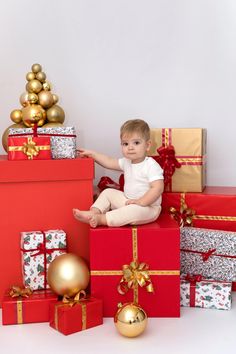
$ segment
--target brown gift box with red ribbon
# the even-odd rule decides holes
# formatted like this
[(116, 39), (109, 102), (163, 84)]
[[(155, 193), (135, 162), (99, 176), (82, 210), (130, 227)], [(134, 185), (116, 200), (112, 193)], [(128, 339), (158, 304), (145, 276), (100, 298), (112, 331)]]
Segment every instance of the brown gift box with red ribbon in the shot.
[(76, 301), (71, 300), (64, 304), (62, 300), (50, 306), (50, 326), (55, 329), (64, 334), (64, 335), (68, 335), (74, 333), (94, 327), (103, 324), (103, 311), (102, 300), (93, 297), (89, 297)]
[(47, 290), (33, 291), (29, 288), (24, 289), (17, 286), (13, 286), (11, 290), (7, 292), (3, 298), (2, 307), (2, 325), (21, 324), (29, 323), (48, 322), (49, 320), (49, 310), (50, 304), (56, 303), (58, 299), (58, 296), (48, 289)]
[(49, 286), (47, 283), (47, 271), (50, 263), (58, 256), (67, 252), (66, 233), (62, 230), (48, 230), (46, 231), (37, 231), (21, 232), (21, 245), (22, 263), (23, 277), (24, 285), (33, 289), (33, 290), (37, 290), (49, 288)]
[(164, 171), (165, 191), (180, 192), (202, 192), (205, 186), (206, 162), (206, 130), (202, 128), (159, 128), (151, 130), (151, 137), (152, 145), (149, 154), (151, 156), (160, 164)]

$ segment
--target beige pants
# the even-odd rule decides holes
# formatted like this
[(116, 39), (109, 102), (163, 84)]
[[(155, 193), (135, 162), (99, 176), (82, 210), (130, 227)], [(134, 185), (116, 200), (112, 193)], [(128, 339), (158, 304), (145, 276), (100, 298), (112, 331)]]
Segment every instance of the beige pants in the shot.
[(101, 193), (95, 202), (92, 206), (100, 210), (102, 214), (106, 214), (106, 217), (108, 226), (116, 226), (116, 227), (129, 224), (136, 225), (149, 223), (155, 221), (158, 217), (161, 211), (161, 206), (147, 206), (145, 207), (134, 204), (126, 205), (125, 204), (128, 199), (125, 196), (123, 192), (114, 189), (108, 188)]

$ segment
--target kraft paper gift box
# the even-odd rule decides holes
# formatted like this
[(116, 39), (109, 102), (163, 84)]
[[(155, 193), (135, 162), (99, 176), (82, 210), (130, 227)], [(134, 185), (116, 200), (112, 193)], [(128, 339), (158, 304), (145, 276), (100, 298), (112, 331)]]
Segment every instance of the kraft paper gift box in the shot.
[(15, 296), (9, 294), (9, 290), (3, 298), (2, 307), (2, 325), (19, 324), (32, 323), (45, 322), (49, 322), (49, 312), (50, 304), (57, 302), (58, 298), (59, 297), (50, 290), (45, 290), (35, 291), (25, 297), (25, 292), (21, 295), (22, 289), (15, 291)]
[(211, 278), (215, 280), (226, 281), (236, 281), (236, 232), (217, 230), (213, 230), (190, 227), (184, 227), (180, 229), (181, 271), (181, 273), (195, 275), (200, 274), (205, 278)]
[(187, 275), (181, 275), (181, 287), (180, 285), (181, 306), (186, 306), (203, 308), (214, 309), (227, 310), (231, 309), (231, 300), (232, 282), (221, 281), (217, 281), (212, 279), (205, 279), (200, 275), (193, 276)]
[(162, 196), (162, 205), (163, 211), (172, 215), (176, 220), (180, 226), (189, 226), (200, 227), (210, 229), (219, 229), (232, 231), (236, 231), (236, 187), (213, 187), (207, 186), (202, 193), (176, 193), (164, 192)]
[(8, 137), (8, 160), (40, 160), (51, 159), (51, 153), (50, 138), (46, 137)]
[(62, 230), (48, 230), (46, 231), (37, 231), (21, 232), (21, 246), (22, 264), (23, 278), (24, 286), (32, 288), (33, 290), (49, 288), (49, 286), (47, 283), (47, 270), (51, 262), (58, 256), (67, 252), (66, 233)]
[(68, 335), (74, 333), (94, 327), (103, 324), (103, 317), (102, 300), (92, 297), (88, 297), (77, 302), (73, 304), (73, 302), (66, 304), (61, 301), (51, 305), (50, 308), (50, 326), (55, 329), (64, 334), (64, 335)]
[[(95, 229), (90, 229), (90, 256), (91, 278), (91, 293), (95, 296), (103, 299), (104, 313), (104, 317), (113, 317), (117, 311), (117, 303), (135, 302), (140, 304), (143, 309), (147, 312), (148, 317), (180, 317), (180, 288), (179, 269), (180, 265), (179, 236), (179, 229), (175, 222), (167, 215), (163, 215), (154, 223), (134, 227), (128, 226), (116, 228), (110, 227), (98, 227)], [(128, 285), (129, 279), (134, 286), (129, 289)], [(140, 286), (136, 281), (138, 277)]]
[(45, 137), (49, 137), (51, 142), (51, 147), (52, 159), (73, 159), (77, 157), (76, 148), (76, 132), (74, 127), (65, 127), (61, 126), (63, 127), (59, 127), (37, 128), (36, 132), (33, 128), (9, 128), (9, 137), (15, 137), (13, 136), (23, 137), (32, 136)]
[(164, 174), (165, 190), (175, 192), (202, 192), (205, 186), (206, 164), (206, 130), (202, 128), (158, 128), (156, 129), (151, 129), (151, 138), (152, 144), (149, 155), (155, 158), (164, 169)]

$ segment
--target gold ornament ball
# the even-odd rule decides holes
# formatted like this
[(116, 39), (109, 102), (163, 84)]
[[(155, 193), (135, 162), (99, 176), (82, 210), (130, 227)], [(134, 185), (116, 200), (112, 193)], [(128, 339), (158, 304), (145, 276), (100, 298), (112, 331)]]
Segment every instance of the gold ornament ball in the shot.
[(44, 127), (46, 128), (47, 127), (61, 127), (64, 125), (60, 123), (47, 123), (42, 126)]
[(26, 107), (28, 103), (29, 103), (28, 98), (29, 93), (27, 92), (23, 92), (25, 93), (22, 93), (19, 100), (22, 106), (25, 107)]
[(53, 105), (52, 107), (47, 110), (47, 118), (48, 122), (56, 122), (63, 123), (65, 119), (65, 114), (63, 109), (58, 105)]
[(119, 308), (114, 318), (115, 325), (117, 329), (120, 334), (126, 337), (134, 337), (138, 336), (143, 333), (146, 327), (147, 323), (147, 316), (145, 312), (138, 304), (132, 303), (127, 303), (123, 305), (121, 304), (118, 305)]
[(54, 104), (53, 97), (52, 93), (49, 91), (42, 90), (38, 95), (39, 99), (39, 103), (42, 107), (47, 109), (48, 108), (49, 108)]
[(43, 89), (46, 91), (50, 91), (51, 89), (50, 83), (47, 81), (46, 80), (43, 84)]
[(35, 73), (31, 72), (28, 72), (26, 75), (26, 80), (29, 81), (30, 81), (35, 79)]
[(10, 115), (11, 120), (15, 123), (17, 124), (21, 122), (22, 120), (22, 111), (20, 109), (16, 109), (12, 111)]
[(44, 82), (46, 79), (46, 74), (45, 73), (40, 71), (40, 73), (39, 71), (36, 75), (36, 79), (42, 82)]
[(36, 63), (37, 64), (33, 64), (31, 68), (31, 69), (33, 73), (37, 73), (41, 71), (42, 69), (41, 65)]
[(39, 125), (37, 126), (42, 126), (44, 123), (46, 119), (46, 112), (40, 105), (34, 104), (26, 106), (22, 110), (22, 119), (24, 123), (27, 127), (31, 127), (35, 124)]
[(47, 280), (49, 285), (54, 292), (59, 295), (67, 295), (71, 297), (76, 294), (81, 290), (85, 290), (89, 284), (89, 280), (90, 276), (88, 268), (84, 260), (80, 257), (70, 253), (57, 256), (49, 266), (47, 276)]
[(28, 96), (28, 101), (30, 104), (34, 104), (37, 103), (38, 99), (38, 95), (34, 93), (29, 93)]
[(58, 95), (54, 94), (53, 95), (53, 101), (55, 105), (59, 100), (59, 99)]
[(38, 80), (35, 79), (30, 81), (26, 84), (26, 90), (30, 93), (39, 93), (41, 91), (43, 87), (42, 83)]
[(8, 152), (8, 141), (9, 129), (12, 128), (25, 128), (25, 125), (22, 123), (18, 124), (13, 124), (8, 127), (4, 132), (2, 135), (2, 144), (5, 151)]

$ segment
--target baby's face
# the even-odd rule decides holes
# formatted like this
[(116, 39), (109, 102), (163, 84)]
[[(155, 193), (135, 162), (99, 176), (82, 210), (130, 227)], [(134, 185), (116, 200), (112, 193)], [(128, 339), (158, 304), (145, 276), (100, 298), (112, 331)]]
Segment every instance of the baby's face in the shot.
[(147, 152), (150, 148), (150, 144), (151, 144), (150, 140), (145, 140), (140, 134), (136, 133), (134, 133), (127, 135), (123, 135), (121, 139), (122, 152), (124, 157), (130, 159), (132, 163), (139, 163), (143, 161), (145, 159)]

